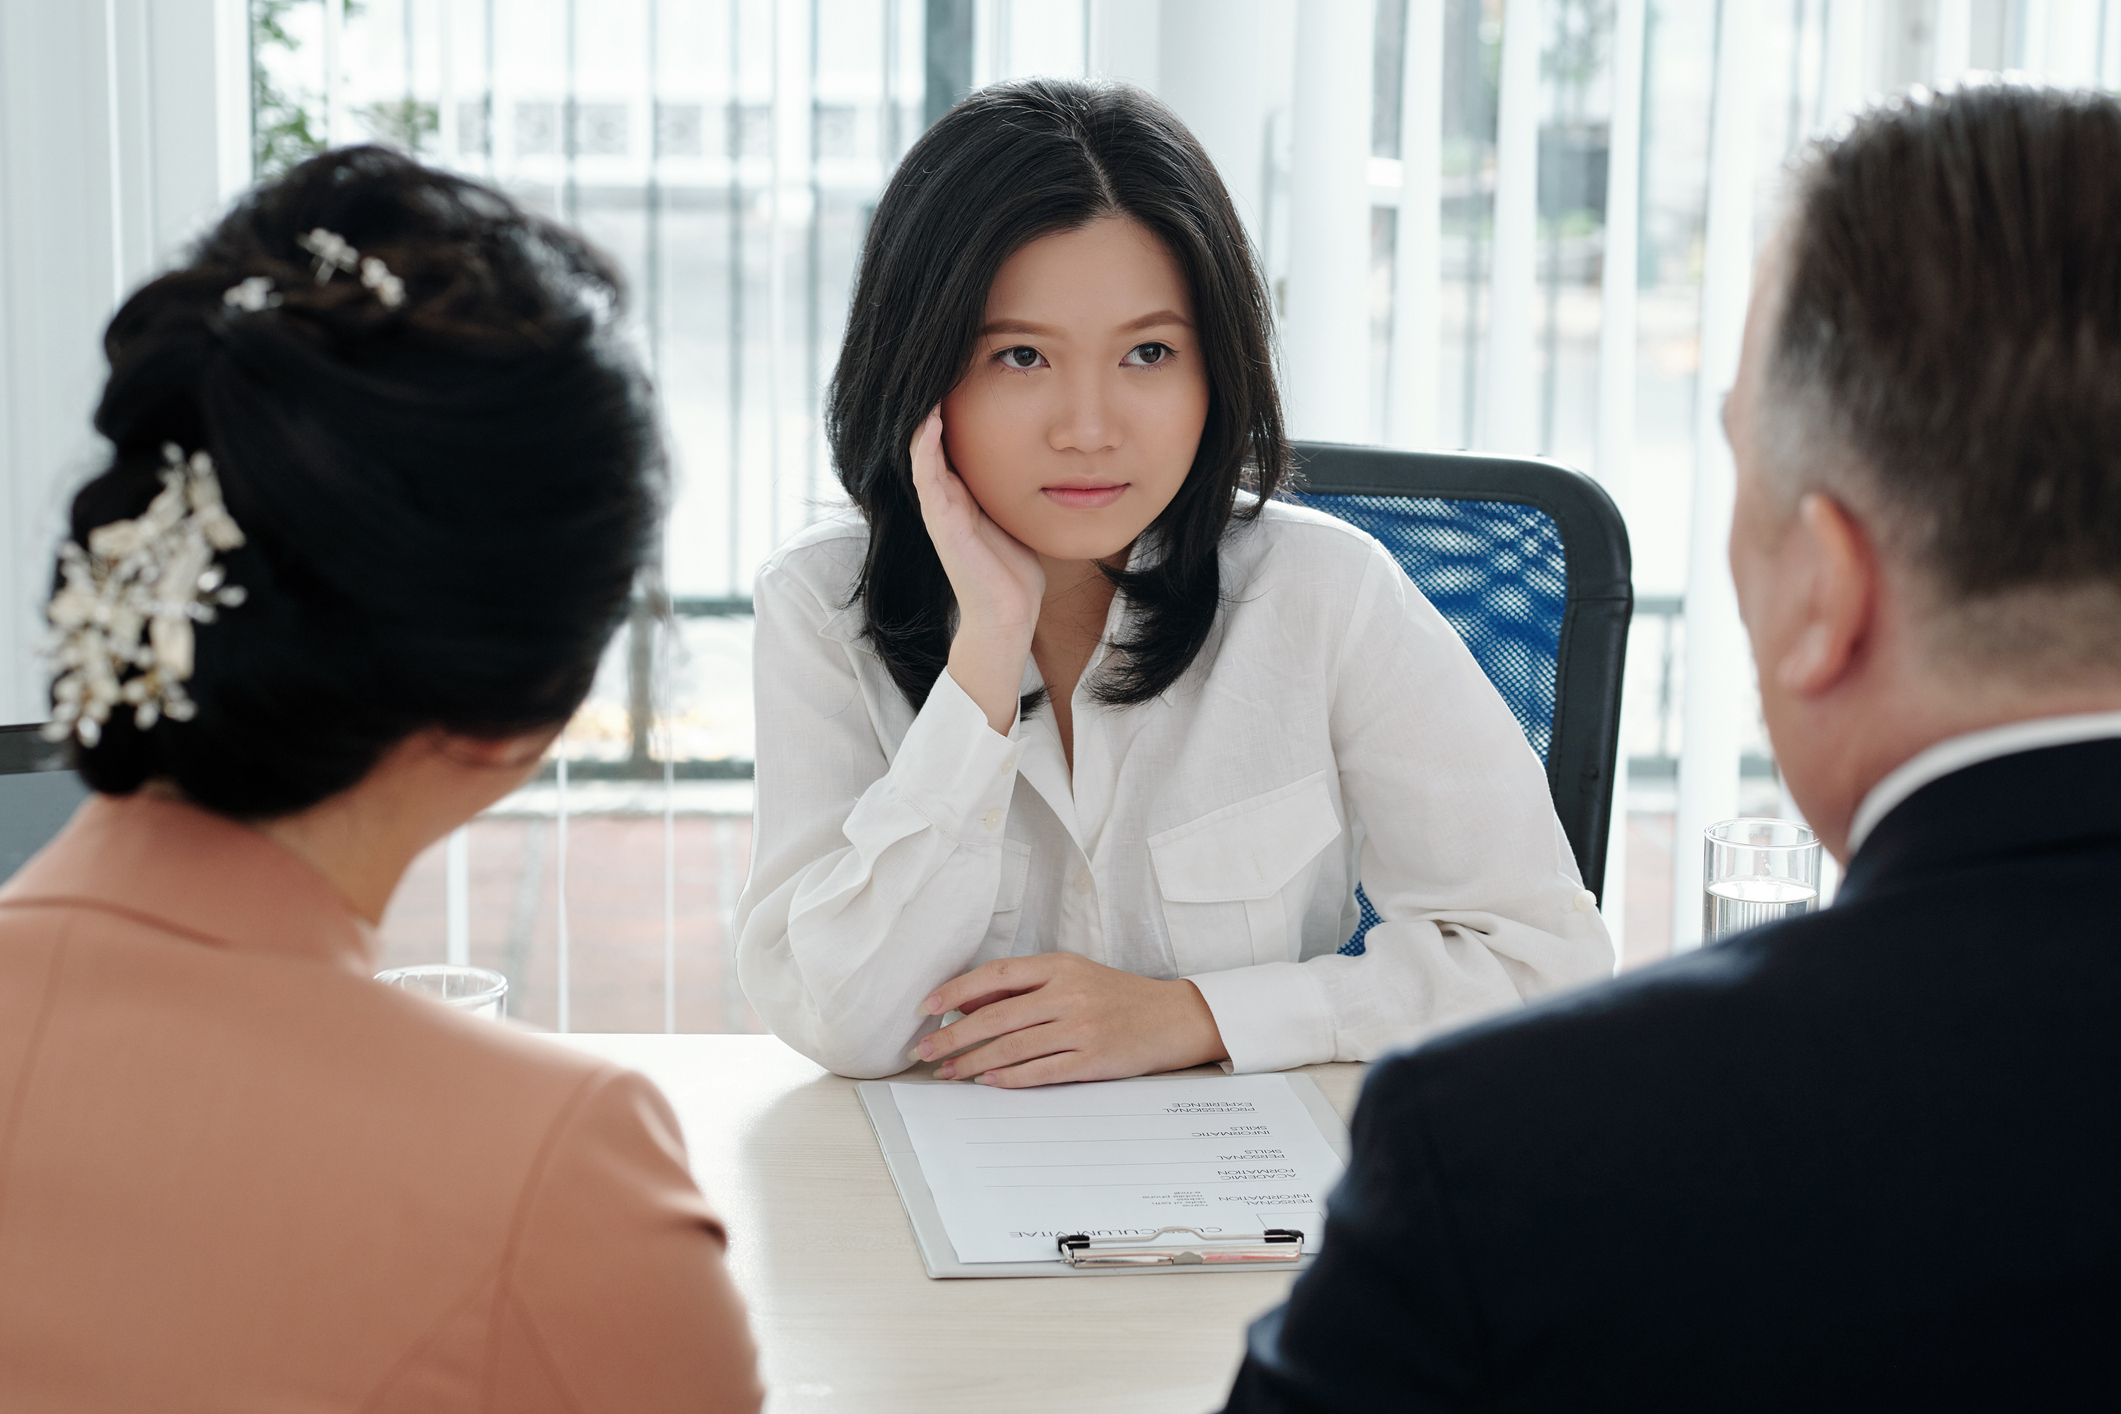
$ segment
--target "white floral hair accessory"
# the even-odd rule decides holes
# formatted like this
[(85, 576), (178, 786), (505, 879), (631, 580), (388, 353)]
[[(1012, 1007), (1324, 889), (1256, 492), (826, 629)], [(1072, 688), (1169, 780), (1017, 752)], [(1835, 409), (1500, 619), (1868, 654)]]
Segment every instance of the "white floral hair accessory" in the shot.
[(162, 717), (189, 721), (197, 709), (183, 688), (194, 668), (194, 624), (213, 622), (219, 608), (240, 606), (246, 592), (228, 583), (215, 555), (244, 545), (244, 535), (225, 508), (211, 457), (203, 450), (186, 455), (173, 443), (164, 445), (163, 489), (139, 518), (107, 524), (90, 531), (87, 551), (69, 540), (59, 551), (62, 583), (45, 610), (55, 633), (46, 654), (55, 671), (53, 720), (42, 731), (49, 741), (75, 735), (84, 746), (95, 747), (112, 712), (122, 705), (132, 707), (135, 724), (144, 731)]
[(269, 276), (252, 276), (225, 290), (223, 296), (224, 305), (250, 312), (255, 312), (282, 304), (282, 297), (274, 292), (274, 282)]
[(315, 258), (316, 282), (326, 284), (338, 271), (357, 272), (361, 283), (374, 292), (387, 308), (396, 308), (404, 303), (405, 292), (402, 280), (393, 274), (379, 257), (364, 257), (340, 235), (320, 227), (296, 238), (297, 244)]
[(358, 252), (339, 234), (320, 227), (296, 237), (296, 244), (315, 257), (316, 284), (326, 284), (338, 270), (355, 271), (358, 265)]
[[(340, 235), (320, 227), (296, 238), (296, 244), (313, 256), (317, 284), (327, 283), (339, 270), (357, 274), (361, 284), (376, 294), (386, 308), (399, 308), (405, 301), (405, 285), (379, 257), (363, 257)], [(270, 276), (251, 276), (223, 291), (224, 306), (252, 313), (283, 304)]]

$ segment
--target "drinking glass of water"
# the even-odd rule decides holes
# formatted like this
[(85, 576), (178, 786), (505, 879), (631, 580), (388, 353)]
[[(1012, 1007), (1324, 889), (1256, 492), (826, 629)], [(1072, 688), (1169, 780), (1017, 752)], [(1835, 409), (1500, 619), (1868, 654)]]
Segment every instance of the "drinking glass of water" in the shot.
[(1822, 848), (1814, 831), (1800, 824), (1769, 818), (1740, 818), (1720, 822), (1705, 830), (1704, 943), (1812, 911), (1818, 906)]
[(430, 964), (388, 969), (376, 974), (375, 980), (426, 996), (458, 1010), (495, 1020), (503, 1018), (508, 984), (506, 976), (488, 969), (449, 964)]

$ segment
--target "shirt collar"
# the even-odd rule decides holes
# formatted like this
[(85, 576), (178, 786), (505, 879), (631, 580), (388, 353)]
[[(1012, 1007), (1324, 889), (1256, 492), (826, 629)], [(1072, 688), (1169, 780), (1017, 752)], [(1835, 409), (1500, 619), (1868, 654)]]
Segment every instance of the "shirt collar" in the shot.
[(187, 803), (156, 797), (95, 795), (83, 804), (60, 834), (0, 889), (0, 907), (85, 906), (122, 914), (197, 942), (234, 951), (271, 953), (326, 962), (368, 976), (379, 950), (373, 932), (338, 891), (308, 863), (260, 831)]
[(1971, 732), (1936, 743), (1909, 759), (1877, 783), (1861, 802), (1852, 820), (1846, 847), (1852, 857), (1872, 831), (1892, 810), (1924, 786), (1943, 777), (1985, 761), (2026, 751), (2121, 736), (2121, 711), (2036, 718)]

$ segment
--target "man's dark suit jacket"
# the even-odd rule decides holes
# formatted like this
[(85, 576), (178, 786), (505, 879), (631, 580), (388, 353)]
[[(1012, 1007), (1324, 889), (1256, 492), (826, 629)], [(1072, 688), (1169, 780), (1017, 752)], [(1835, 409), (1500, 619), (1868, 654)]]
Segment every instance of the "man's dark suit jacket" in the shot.
[(1255, 1323), (1229, 1411), (1519, 1410), (2121, 1409), (2121, 739), (1997, 757), (1930, 783), (1889, 813), (1860, 848), (1834, 906), (1453, 1035), (1379, 1063), (1366, 1084), (1353, 1127), (1355, 1162), (1331, 1201), (1325, 1249), (1284, 1306)]

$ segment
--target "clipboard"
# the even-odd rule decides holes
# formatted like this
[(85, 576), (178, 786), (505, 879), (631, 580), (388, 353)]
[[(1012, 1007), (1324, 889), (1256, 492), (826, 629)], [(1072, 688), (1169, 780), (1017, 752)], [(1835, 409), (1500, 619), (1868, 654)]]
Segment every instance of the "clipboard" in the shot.
[[(1230, 1269), (1222, 1264), (1068, 1266), (1057, 1255), (1050, 1261), (964, 1263), (958, 1259), (892, 1093), (891, 1084), (918, 1083), (900, 1080), (859, 1082), (855, 1090), (874, 1130), (928, 1276), (932, 1279), (1131, 1276), (1203, 1273)], [(1325, 1140), (1345, 1166), (1351, 1159), (1351, 1148), (1345, 1124), (1309, 1076), (1290, 1073), (1284, 1077)], [(1308, 1251), (1294, 1262), (1275, 1264), (1275, 1270), (1299, 1270), (1310, 1266), (1315, 1255)]]

